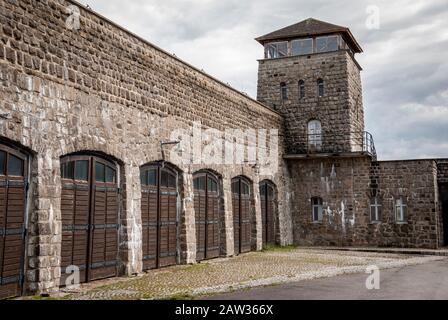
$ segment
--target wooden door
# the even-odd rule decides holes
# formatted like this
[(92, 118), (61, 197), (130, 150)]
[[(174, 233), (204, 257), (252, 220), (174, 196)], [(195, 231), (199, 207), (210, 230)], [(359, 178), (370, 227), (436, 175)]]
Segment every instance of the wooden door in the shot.
[(269, 244), (271, 245), (275, 244), (275, 189), (273, 185), (267, 181), (263, 181), (260, 185), (261, 210), (262, 216), (262, 233), (263, 245)]
[(24, 253), (25, 229), (26, 196), (27, 182), (27, 157), (16, 150), (0, 144), (0, 299), (18, 296), (21, 294), (23, 275)]
[(206, 259), (210, 259), (218, 257), (220, 253), (220, 246), (219, 209), (220, 211), (219, 200), (218, 180), (211, 174), (203, 172), (195, 174), (194, 179), (194, 201), (196, 224), (196, 242), (197, 246), (196, 255), (196, 260), (198, 261)]
[(117, 180), (117, 169), (115, 164), (98, 157), (87, 155), (66, 156), (61, 161), (61, 175), (62, 189), (61, 202), (62, 224), (61, 275), (61, 286), (65, 285), (65, 281), (68, 276), (66, 267), (73, 266), (79, 267), (81, 283), (104, 278), (117, 276), (118, 260), (119, 199), (119, 192)]
[(116, 167), (111, 163), (99, 158), (94, 158), (92, 162), (93, 172), (92, 177), (94, 177), (92, 184), (92, 212), (90, 218), (91, 232), (90, 257), (90, 266), (89, 281), (94, 280), (117, 276), (118, 259), (118, 241), (119, 219), (119, 203), (118, 198), (119, 190), (117, 184), (117, 178)]
[(251, 196), (249, 182), (245, 179), (241, 177), (237, 177), (232, 180), (232, 203), (233, 209), (234, 231), (234, 240), (235, 254), (247, 252), (251, 251)]
[(143, 269), (145, 270), (173, 265), (177, 263), (178, 237), (177, 196), (177, 176), (175, 172), (167, 168), (157, 164), (141, 167), (141, 174), (142, 194), (141, 198), (143, 255)]

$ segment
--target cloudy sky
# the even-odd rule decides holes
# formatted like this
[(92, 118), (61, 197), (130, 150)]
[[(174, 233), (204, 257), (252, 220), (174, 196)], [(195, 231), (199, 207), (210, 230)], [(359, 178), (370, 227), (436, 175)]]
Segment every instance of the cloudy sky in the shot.
[[(292, 0), (135, 0), (80, 0), (84, 4), (142, 37), (236, 88), (256, 98), (257, 60), (262, 57), (263, 49), (253, 38), (311, 17), (349, 27), (365, 51), (356, 57), (363, 68), (362, 76), (364, 92), (364, 104), (366, 111), (366, 129), (373, 134), (380, 159), (395, 159), (448, 157), (448, 0), (442, 0), (356, 0), (316, 0), (312, 1)], [(369, 28), (372, 16), (372, 5), (379, 9), (379, 29)]]

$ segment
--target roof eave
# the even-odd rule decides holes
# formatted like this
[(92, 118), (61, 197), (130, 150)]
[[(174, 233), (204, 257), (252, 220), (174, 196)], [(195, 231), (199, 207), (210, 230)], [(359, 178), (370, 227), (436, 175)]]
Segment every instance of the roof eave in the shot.
[(255, 38), (255, 40), (264, 46), (266, 42), (268, 42), (278, 40), (289, 40), (295, 38), (299, 38), (311, 36), (327, 35), (331, 34), (335, 34), (339, 33), (347, 35), (347, 39), (350, 41), (353, 48), (356, 53), (361, 53), (364, 51), (356, 40), (351, 32), (348, 28), (343, 28), (345, 29), (330, 31), (331, 32), (319, 33), (305, 33), (298, 35), (285, 36), (281, 37), (277, 36), (272, 36), (270, 37), (267, 35)]

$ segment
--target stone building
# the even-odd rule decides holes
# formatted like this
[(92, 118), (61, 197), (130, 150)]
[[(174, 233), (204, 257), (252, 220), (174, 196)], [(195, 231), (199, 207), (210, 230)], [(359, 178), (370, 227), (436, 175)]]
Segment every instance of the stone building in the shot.
[(72, 0), (0, 0), (0, 298), (38, 292), (52, 292), (72, 282), (75, 273), (82, 283), (112, 276), (137, 274), (150, 269), (258, 250), (267, 244), (394, 246), (437, 248), (446, 243), (443, 220), (448, 200), (448, 160), (377, 161), (373, 138), (365, 131), (360, 74), (361, 68), (353, 56), (363, 51), (348, 29), (311, 19), (256, 39), (265, 47), (265, 58), (259, 61), (258, 99), (254, 100)]

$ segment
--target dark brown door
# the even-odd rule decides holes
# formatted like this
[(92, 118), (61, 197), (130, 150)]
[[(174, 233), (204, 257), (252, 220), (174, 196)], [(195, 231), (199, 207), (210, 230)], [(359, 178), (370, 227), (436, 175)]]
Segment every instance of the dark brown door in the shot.
[(0, 144), (0, 299), (18, 296), (21, 294), (21, 288), (23, 276), (24, 243), (25, 235), (25, 221), (27, 173), (27, 163), (26, 156), (17, 151)]
[(275, 210), (274, 187), (272, 184), (266, 181), (260, 183), (261, 210), (262, 216), (262, 235), (263, 245), (271, 244), (270, 245), (275, 244), (275, 221), (274, 214)]
[(233, 178), (231, 187), (232, 193), (233, 216), (234, 222), (234, 244), (235, 254), (247, 252), (251, 251), (251, 221), (250, 217), (251, 199), (250, 189), (248, 181), (241, 177)]
[(442, 207), (442, 221), (443, 225), (444, 245), (448, 247), (448, 183), (444, 183), (439, 185), (441, 205)]
[(178, 230), (177, 207), (177, 177), (176, 173), (165, 167), (163, 168), (159, 165), (148, 165), (141, 168), (141, 184), (142, 194), (141, 198), (142, 232), (143, 270), (145, 270), (173, 265), (177, 263)]
[(197, 243), (196, 258), (197, 261), (219, 257), (220, 249), (219, 243), (220, 241), (219, 226), (219, 201), (218, 180), (212, 175), (208, 173), (197, 173), (194, 177), (194, 200), (196, 227), (196, 245)]
[(62, 232), (61, 269), (61, 285), (65, 285), (65, 281), (68, 275), (66, 268), (70, 266), (77, 266), (80, 271), (80, 283), (104, 278), (117, 276), (118, 256), (119, 202), (119, 191), (117, 183), (117, 174), (116, 165), (99, 157), (84, 155), (64, 157), (61, 162), (62, 193), (61, 198)]

